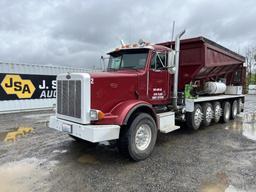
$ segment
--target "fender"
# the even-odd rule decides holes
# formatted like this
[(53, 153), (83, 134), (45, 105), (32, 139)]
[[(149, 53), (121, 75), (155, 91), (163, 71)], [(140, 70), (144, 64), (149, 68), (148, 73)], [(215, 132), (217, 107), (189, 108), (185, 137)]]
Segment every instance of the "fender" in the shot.
[(152, 114), (154, 119), (156, 120), (154, 109), (153, 109), (151, 104), (147, 102), (139, 100), (129, 100), (127, 101), (121, 102), (114, 107), (109, 114), (106, 114), (105, 119), (104, 119), (98, 123), (103, 124), (111, 124), (122, 125), (126, 125), (128, 121), (130, 116), (132, 115), (134, 111), (138, 110), (141, 108), (147, 108), (151, 115)]
[[(154, 109), (151, 107), (153, 106), (147, 103), (141, 103), (139, 104), (138, 104), (132, 107), (128, 112), (125, 117), (123, 121), (124, 126), (125, 125), (127, 124), (129, 119), (134, 112), (138, 110), (146, 110), (148, 111), (144, 111), (150, 113), (153, 117), (155, 120), (156, 122), (157, 120)], [(156, 123), (157, 125), (157, 122)]]

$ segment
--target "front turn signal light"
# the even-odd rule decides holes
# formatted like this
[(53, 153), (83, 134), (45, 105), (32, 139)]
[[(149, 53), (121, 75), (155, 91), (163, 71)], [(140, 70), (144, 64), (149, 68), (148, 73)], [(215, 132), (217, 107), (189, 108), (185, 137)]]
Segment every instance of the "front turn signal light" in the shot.
[(105, 115), (102, 111), (98, 111), (98, 120), (100, 120), (104, 119)]

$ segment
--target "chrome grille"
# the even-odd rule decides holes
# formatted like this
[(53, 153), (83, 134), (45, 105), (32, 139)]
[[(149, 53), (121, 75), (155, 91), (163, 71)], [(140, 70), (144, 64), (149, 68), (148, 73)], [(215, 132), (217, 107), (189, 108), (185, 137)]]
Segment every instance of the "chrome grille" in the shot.
[(58, 80), (57, 83), (57, 113), (60, 114), (77, 118), (81, 118), (81, 81), (79, 80)]

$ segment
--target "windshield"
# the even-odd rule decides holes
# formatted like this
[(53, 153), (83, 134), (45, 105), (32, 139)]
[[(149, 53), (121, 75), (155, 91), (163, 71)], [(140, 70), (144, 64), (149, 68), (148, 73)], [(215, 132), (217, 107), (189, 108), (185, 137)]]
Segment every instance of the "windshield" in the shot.
[(111, 70), (130, 69), (142, 69), (145, 67), (148, 51), (149, 50), (144, 50), (142, 51), (136, 50), (136, 52), (131, 50), (129, 50), (129, 52), (121, 52), (112, 53), (110, 56), (109, 62), (108, 65), (108, 69)]

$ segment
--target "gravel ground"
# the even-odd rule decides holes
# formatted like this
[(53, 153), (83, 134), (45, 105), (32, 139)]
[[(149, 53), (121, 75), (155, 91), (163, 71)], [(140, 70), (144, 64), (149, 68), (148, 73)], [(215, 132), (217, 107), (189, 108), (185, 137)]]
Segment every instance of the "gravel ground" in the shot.
[[(168, 134), (159, 134), (155, 149), (151, 157), (142, 162), (134, 163), (121, 156), (115, 147), (102, 144), (92, 147), (74, 141), (65, 134), (47, 128), (47, 121), (52, 112), (47, 111), (41, 112), (0, 115), (0, 191), (59, 191), (63, 192), (74, 191), (151, 191), (190, 191), (215, 192), (224, 191), (228, 192), (245, 191), (256, 191), (256, 96), (246, 96), (246, 106), (244, 114), (227, 124), (216, 124), (192, 133), (184, 128)], [(19, 127), (33, 127), (32, 132), (20, 137), (14, 142), (3, 142), (7, 132), (14, 131)]]

